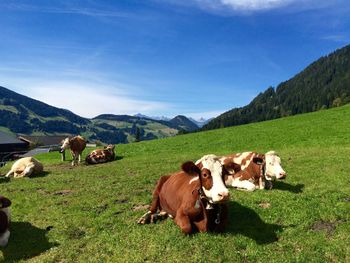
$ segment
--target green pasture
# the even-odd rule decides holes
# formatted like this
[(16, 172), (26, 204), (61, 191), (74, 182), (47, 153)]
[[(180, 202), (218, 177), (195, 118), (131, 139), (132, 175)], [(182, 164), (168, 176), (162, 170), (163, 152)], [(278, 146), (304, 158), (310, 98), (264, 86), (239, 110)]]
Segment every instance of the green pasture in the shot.
[[(117, 161), (100, 165), (71, 167), (69, 161), (61, 162), (57, 152), (36, 156), (44, 165), (45, 172), (37, 177), (7, 180), (0, 177), (0, 194), (12, 200), (12, 221), (9, 245), (0, 251), (0, 261), (61, 262), (350, 262), (350, 105), (339, 108), (254, 124), (190, 134), (164, 139), (116, 146)], [(275, 150), (280, 154), (284, 168), (288, 173), (286, 180), (275, 182), (273, 190), (260, 190), (249, 192), (230, 189), (231, 197), (229, 204), (229, 224), (224, 234), (200, 233), (185, 237), (171, 219), (150, 225), (140, 225), (136, 223), (139, 217), (146, 212), (154, 185), (160, 176), (179, 170), (181, 163), (188, 160), (196, 160), (203, 155), (211, 153), (219, 155), (249, 150), (264, 152)], [(11, 164), (0, 169), (2, 175), (7, 172)], [(86, 149), (83, 158), (91, 150)]]

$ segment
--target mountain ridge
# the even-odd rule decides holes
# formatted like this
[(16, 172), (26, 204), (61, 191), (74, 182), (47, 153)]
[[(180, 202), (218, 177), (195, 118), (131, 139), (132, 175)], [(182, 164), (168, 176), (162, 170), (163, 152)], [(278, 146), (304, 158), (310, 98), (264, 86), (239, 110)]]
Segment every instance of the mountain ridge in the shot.
[(234, 108), (220, 115), (201, 128), (201, 130), (208, 130), (239, 125), (273, 119), (335, 107), (350, 103), (350, 44), (325, 56), (323, 56), (309, 65), (303, 70), (288, 80), (280, 83), (276, 88), (272, 87), (267, 88), (264, 92), (259, 93), (248, 105), (238, 108)]

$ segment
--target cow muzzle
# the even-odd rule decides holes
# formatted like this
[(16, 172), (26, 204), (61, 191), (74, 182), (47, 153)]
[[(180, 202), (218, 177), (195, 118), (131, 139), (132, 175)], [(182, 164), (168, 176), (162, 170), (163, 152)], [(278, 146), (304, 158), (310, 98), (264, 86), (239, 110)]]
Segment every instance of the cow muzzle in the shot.
[(218, 197), (216, 202), (221, 202), (229, 200), (230, 196), (229, 192), (228, 191), (225, 191), (218, 193), (217, 196)]
[(285, 172), (281, 172), (279, 175), (278, 179), (285, 179), (287, 175), (287, 173)]

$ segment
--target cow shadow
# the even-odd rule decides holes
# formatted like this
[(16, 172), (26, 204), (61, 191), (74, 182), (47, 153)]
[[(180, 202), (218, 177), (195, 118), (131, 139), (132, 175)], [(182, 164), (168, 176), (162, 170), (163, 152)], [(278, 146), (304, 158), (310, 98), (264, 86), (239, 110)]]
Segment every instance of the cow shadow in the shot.
[(38, 228), (27, 222), (11, 222), (11, 226), (10, 230), (11, 232), (8, 244), (5, 248), (0, 248), (3, 254), (4, 261), (11, 262), (23, 260), (27, 260), (39, 255), (39, 254), (43, 253), (53, 247), (59, 245), (56, 243), (50, 243), (47, 238), (46, 235), (48, 231), (47, 230)]
[(114, 158), (115, 161), (121, 160), (125, 157), (123, 156), (115, 156), (115, 160)]
[(33, 174), (29, 177), (32, 178), (36, 178), (45, 177), (51, 173), (47, 171), (42, 171), (44, 172), (41, 172), (37, 174)]
[(302, 193), (305, 186), (304, 184), (299, 184), (293, 185), (286, 183), (282, 181), (275, 181), (273, 184), (273, 188), (271, 189), (276, 189), (284, 191), (288, 191), (294, 193)]
[(243, 206), (236, 202), (229, 202), (229, 221), (226, 232), (233, 234), (239, 234), (245, 236), (254, 240), (258, 244), (267, 244), (272, 243), (278, 241), (277, 233), (283, 232), (283, 226), (275, 224), (269, 224), (264, 222), (260, 217), (253, 209)]
[(9, 177), (5, 177), (5, 176), (4, 174), (1, 178), (0, 176), (0, 184), (5, 183), (6, 183), (10, 182), (10, 178)]

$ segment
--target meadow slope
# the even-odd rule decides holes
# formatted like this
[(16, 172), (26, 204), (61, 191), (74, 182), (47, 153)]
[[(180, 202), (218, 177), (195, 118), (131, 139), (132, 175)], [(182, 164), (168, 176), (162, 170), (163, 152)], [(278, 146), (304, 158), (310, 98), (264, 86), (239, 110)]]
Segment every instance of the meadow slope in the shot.
[[(13, 261), (48, 262), (230, 262), (350, 262), (350, 224), (349, 220), (350, 202), (350, 105), (343, 107), (270, 121), (173, 137), (165, 139), (116, 146), (117, 160), (106, 164), (91, 166), (82, 165), (72, 168), (69, 161), (62, 163), (57, 152), (37, 156), (44, 164), (46, 173), (38, 177), (8, 180), (0, 178), (0, 194), (12, 199), (12, 231), (9, 246), (1, 250), (0, 260)], [(145, 211), (151, 200), (151, 193), (158, 178), (162, 175), (179, 170), (181, 163), (188, 160), (196, 160), (204, 154), (213, 153), (218, 155), (249, 150), (264, 152), (275, 149), (282, 158), (282, 164), (288, 173), (287, 180), (275, 182), (273, 190), (247, 192), (231, 189), (230, 214), (230, 221), (226, 232), (222, 234), (196, 234), (185, 237), (171, 219), (151, 225), (137, 225), (136, 221)], [(1, 175), (9, 169), (9, 165), (0, 169)]]

